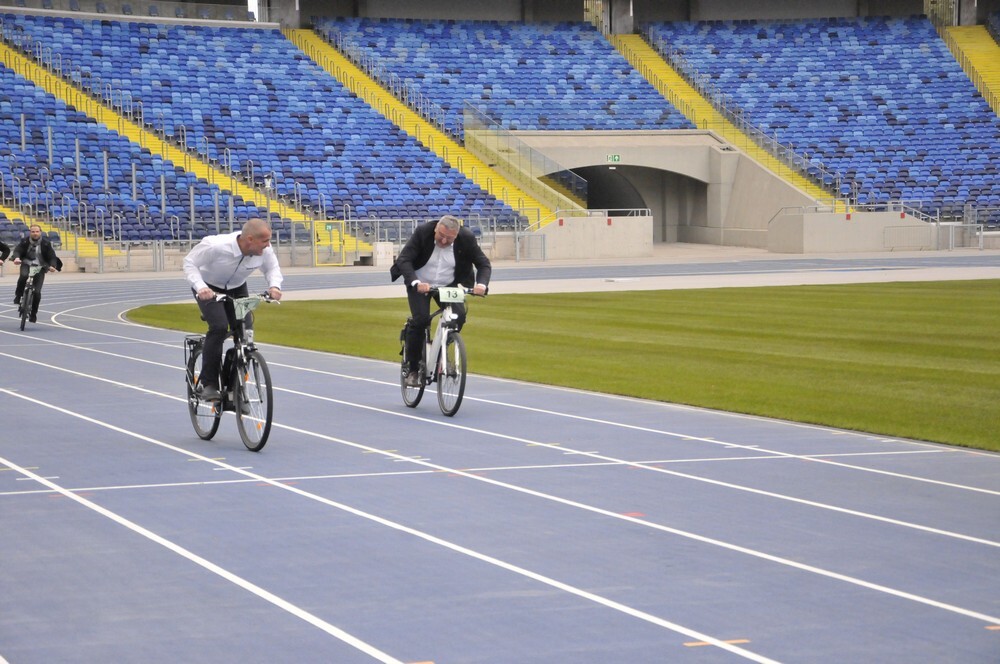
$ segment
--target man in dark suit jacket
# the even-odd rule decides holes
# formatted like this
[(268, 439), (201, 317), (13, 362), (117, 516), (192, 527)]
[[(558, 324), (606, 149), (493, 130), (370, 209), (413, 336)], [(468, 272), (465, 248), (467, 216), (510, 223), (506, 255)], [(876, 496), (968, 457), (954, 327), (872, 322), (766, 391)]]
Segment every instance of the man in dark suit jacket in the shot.
[(9, 255), (11, 251), (10, 247), (0, 239), (0, 265), (2, 265)]
[[(430, 300), (428, 293), (432, 287), (461, 285), (467, 288), (473, 288), (476, 295), (486, 295), (491, 274), (491, 263), (479, 246), (474, 234), (468, 229), (462, 227), (458, 219), (447, 214), (437, 221), (425, 223), (418, 227), (403, 248), (390, 270), (392, 282), (403, 276), (406, 287), (411, 316), (406, 339), (406, 360), (410, 370), (407, 376), (408, 384), (419, 385), (416, 369), (421, 358), (425, 331), (430, 323)], [(464, 325), (466, 313), (464, 305), (458, 304), (453, 307), (458, 317), (458, 330)]]
[(29, 235), (21, 240), (15, 247), (12, 253), (14, 264), (20, 265), (20, 274), (15, 291), (14, 303), (19, 304), (23, 294), (31, 265), (38, 265), (42, 267), (42, 271), (37, 274), (33, 283), (34, 297), (32, 301), (32, 310), (29, 314), (31, 322), (36, 322), (37, 312), (41, 298), (41, 294), (45, 273), (62, 270), (62, 261), (57, 257), (49, 239), (42, 232), (40, 226), (34, 224), (29, 227)]

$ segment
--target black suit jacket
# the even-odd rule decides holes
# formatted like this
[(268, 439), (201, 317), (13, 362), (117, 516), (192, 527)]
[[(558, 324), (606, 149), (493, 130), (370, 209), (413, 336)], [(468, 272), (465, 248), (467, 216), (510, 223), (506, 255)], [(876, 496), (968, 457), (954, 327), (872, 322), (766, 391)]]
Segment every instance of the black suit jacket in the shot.
[[(48, 238), (44, 236), (40, 238), (38, 250), (37, 251), (40, 255), (38, 257), (39, 264), (45, 267), (55, 267), (57, 271), (61, 271), (63, 264), (56, 254)], [(20, 258), (23, 260), (28, 250), (29, 244), (29, 237), (24, 237), (15, 247), (13, 251), (13, 258)]]
[[(477, 282), (488, 286), (491, 274), (491, 263), (481, 249), (472, 231), (464, 227), (460, 227), (458, 235), (454, 243), (455, 267), (455, 280), (450, 286), (460, 284), (467, 288), (473, 288)], [(432, 220), (419, 226), (404, 246), (390, 270), (391, 280), (395, 281), (402, 275), (407, 286), (417, 279), (416, 271), (427, 263), (435, 247), (434, 234), (437, 222)]]
[(0, 241), (0, 261), (6, 260), (9, 255), (11, 251), (10, 247), (2, 241)]

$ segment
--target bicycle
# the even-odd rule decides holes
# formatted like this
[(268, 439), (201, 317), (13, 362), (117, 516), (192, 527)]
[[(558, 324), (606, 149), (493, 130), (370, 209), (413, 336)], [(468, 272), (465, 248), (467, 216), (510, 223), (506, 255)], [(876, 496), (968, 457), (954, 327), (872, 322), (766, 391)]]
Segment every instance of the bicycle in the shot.
[(28, 276), (21, 299), (21, 303), (19, 307), (20, 321), (20, 329), (22, 332), (25, 328), (26, 322), (30, 317), (35, 294), (34, 284), (35, 278), (43, 269), (40, 265), (32, 265), (29, 269)]
[[(419, 385), (413, 386), (407, 384), (408, 367), (404, 347), (400, 374), (402, 398), (407, 407), (414, 408), (420, 403), (426, 386), (436, 382), (438, 403), (442, 413), (447, 416), (454, 416), (459, 409), (464, 395), (467, 372), (467, 360), (465, 344), (457, 328), (457, 315), (451, 305), (464, 302), (465, 296), (474, 294), (474, 290), (455, 287), (438, 287), (430, 289), (430, 294), (437, 297), (440, 308), (431, 315), (431, 320), (438, 316), (438, 323), (432, 341), (430, 335), (429, 325), (425, 332), (424, 353), (418, 367)], [(400, 334), (401, 343), (405, 344), (408, 328), (411, 322), (409, 317)]]
[(190, 417), (196, 433), (202, 440), (210, 440), (217, 432), (223, 411), (235, 412), (239, 433), (244, 444), (250, 451), (259, 452), (266, 444), (272, 424), (273, 409), (271, 377), (265, 359), (255, 345), (252, 329), (245, 329), (245, 318), (263, 302), (278, 303), (266, 293), (239, 298), (218, 294), (215, 299), (224, 302), (230, 328), (229, 336), (234, 343), (226, 352), (220, 377), (220, 401), (201, 400), (198, 386), (205, 335), (188, 335), (185, 339), (185, 358), (187, 397)]

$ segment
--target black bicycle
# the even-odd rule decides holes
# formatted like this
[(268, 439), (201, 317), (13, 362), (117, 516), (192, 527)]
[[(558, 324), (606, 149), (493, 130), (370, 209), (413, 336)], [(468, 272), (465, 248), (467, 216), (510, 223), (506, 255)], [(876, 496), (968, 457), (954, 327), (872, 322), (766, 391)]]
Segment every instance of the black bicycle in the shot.
[(20, 330), (23, 331), (31, 313), (34, 300), (36, 295), (34, 286), (35, 278), (43, 269), (40, 265), (32, 265), (29, 269), (28, 275), (22, 295), (19, 308), (20, 320)]
[(264, 302), (276, 302), (266, 293), (240, 298), (232, 298), (225, 295), (216, 295), (217, 300), (223, 301), (228, 319), (233, 346), (227, 349), (221, 373), (221, 399), (214, 401), (203, 400), (197, 387), (202, 368), (204, 335), (188, 335), (185, 340), (185, 359), (188, 407), (193, 426), (200, 439), (209, 440), (217, 433), (223, 411), (231, 411), (235, 413), (241, 438), (248, 449), (255, 452), (260, 451), (267, 441), (272, 423), (273, 409), (271, 377), (266, 361), (253, 342), (253, 330), (245, 328), (245, 317)]

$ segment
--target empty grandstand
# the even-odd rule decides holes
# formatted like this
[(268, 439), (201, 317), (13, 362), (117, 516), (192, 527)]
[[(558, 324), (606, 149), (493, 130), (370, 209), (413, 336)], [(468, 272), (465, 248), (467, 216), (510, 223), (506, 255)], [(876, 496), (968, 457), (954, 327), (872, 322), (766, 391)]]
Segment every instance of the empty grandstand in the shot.
[[(536, 150), (543, 157), (569, 154), (575, 171), (531, 172), (544, 186), (565, 189), (580, 207), (639, 209), (657, 219), (656, 240), (733, 242), (765, 247), (770, 221), (780, 210), (809, 204), (841, 214), (845, 206), (902, 209), (915, 219), (990, 222), (1000, 206), (1000, 120), (949, 51), (936, 26), (927, 17), (859, 15), (853, 3), (842, 18), (816, 18), (821, 4), (751, 3), (737, 11), (723, 3), (617, 3), (500, 2), (486, 6), (397, 3), (269, 3), (266, 13), (286, 25), (309, 25), (395, 99), (415, 109), (461, 145), (470, 118), (507, 138), (506, 147), (480, 157), (489, 162), (512, 161), (503, 151)], [(340, 219), (359, 239), (402, 242), (413, 223), (445, 213), (457, 213), (479, 232), (529, 234), (541, 225), (537, 210), (528, 229), (524, 196), (487, 184), (492, 163), (468, 170), (456, 150), (441, 150), (339, 74), (272, 24), (240, 24), (230, 8), (180, 3), (25, 3), (1, 17), (4, 43), (23, 60), (8, 57), (2, 76), (0, 174), (3, 202), (64, 232), (119, 242), (187, 242), (251, 216), (270, 216), (279, 241), (297, 235), (307, 244), (315, 239), (302, 224), (312, 219)], [(685, 132), (717, 131), (639, 64), (627, 62), (608, 38), (637, 28), (672, 68), (745, 134), (699, 141), (701, 152), (686, 151)], [(757, 154), (763, 148), (827, 189), (808, 192), (784, 172)], [(72, 92), (42, 91), (34, 67), (46, 67)], [(755, 158), (768, 175), (745, 176)], [(91, 113), (91, 103), (102, 104), (119, 116)], [(867, 12), (891, 6), (876, 1)]]

